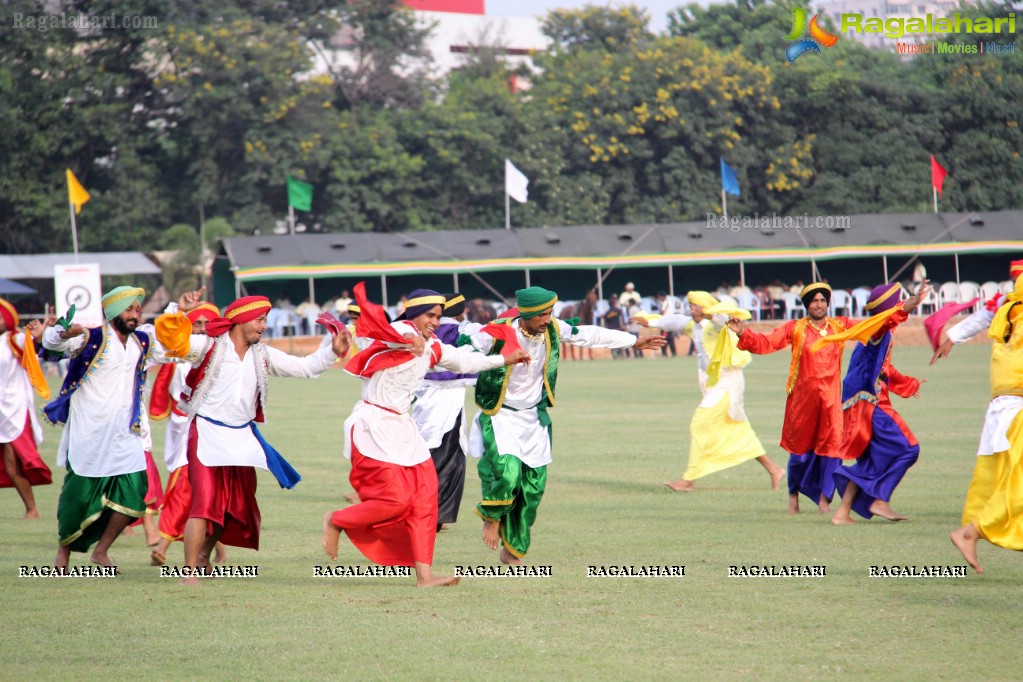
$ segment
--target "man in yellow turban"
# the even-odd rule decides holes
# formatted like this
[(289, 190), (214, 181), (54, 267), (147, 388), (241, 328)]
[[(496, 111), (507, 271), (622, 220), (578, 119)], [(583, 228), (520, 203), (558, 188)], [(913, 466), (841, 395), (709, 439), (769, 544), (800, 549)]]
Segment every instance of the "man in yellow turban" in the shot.
[(1023, 494), (1017, 484), (1023, 474), (1023, 276), (1016, 279), (1014, 289), (995, 313), (989, 332), (993, 341), (990, 368), (992, 399), (987, 412), (976, 463), (962, 516), (962, 527), (951, 534), (951, 540), (974, 570), (982, 574), (977, 555), (977, 542), (982, 539), (998, 546), (1019, 551), (1023, 549)]
[(664, 484), (677, 492), (693, 491), (695, 479), (756, 459), (765, 469), (771, 480), (772, 489), (777, 489), (786, 471), (768, 458), (763, 446), (754, 432), (744, 412), (744, 382), (743, 367), (751, 361), (750, 353), (736, 349), (737, 337), (725, 326), (730, 316), (749, 317), (749, 313), (726, 303), (719, 303), (709, 292), (691, 290), (687, 295), (691, 316), (676, 314), (649, 321), (646, 325), (668, 331), (680, 331), (690, 336), (698, 355), (698, 378), (702, 400), (690, 422), (690, 446), (687, 468), (681, 479)]

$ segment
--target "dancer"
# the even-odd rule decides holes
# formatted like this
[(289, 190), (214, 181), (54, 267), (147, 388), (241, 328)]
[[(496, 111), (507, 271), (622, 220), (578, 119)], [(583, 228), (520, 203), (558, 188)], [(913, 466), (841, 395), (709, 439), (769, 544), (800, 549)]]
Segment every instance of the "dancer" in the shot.
[(470, 454), (479, 458), (478, 469), (482, 487), (482, 499), (475, 511), (483, 520), (482, 542), (493, 550), (502, 545), (501, 562), (519, 565), (531, 545), (531, 531), (546, 486), (547, 466), (551, 461), (551, 420), (547, 409), (554, 406), (561, 343), (565, 342), (586, 348), (632, 348), (636, 351), (659, 348), (666, 342), (659, 336), (639, 338), (631, 334), (590, 325), (578, 325), (578, 319), (559, 320), (552, 317), (553, 306), (558, 300), (556, 293), (539, 287), (516, 290), (517, 317), (500, 320), (515, 334), (504, 340), (477, 334), (472, 341), (480, 350), (491, 354), (500, 352), (513, 338), (533, 360), (528, 364), (511, 368), (501, 367), (481, 373), (477, 379), (475, 398), (481, 411), (474, 420), (470, 437)]
[(345, 509), (326, 513), (324, 518), (323, 547), (329, 557), (336, 560), (341, 531), (372, 562), (383, 565), (415, 566), (417, 587), (457, 585), (459, 578), (433, 575), (432, 566), (438, 514), (438, 478), (429, 450), (408, 410), (415, 392), (429, 369), (439, 367), (453, 372), (470, 373), (527, 361), (529, 356), (517, 349), (504, 356), (486, 356), (469, 347), (457, 348), (439, 341), (435, 335), (446, 299), (433, 290), (417, 289), (410, 293), (403, 312), (394, 323), (388, 323), (381, 307), (366, 300), (362, 282), (353, 289), (362, 313), (358, 322), (359, 335), (375, 341), (346, 365), (346, 371), (363, 380), (362, 395), (345, 424), (345, 456), (351, 460), (350, 481), (362, 501)]
[(50, 470), (40, 457), (37, 448), (43, 437), (41, 428), (35, 416), (33, 390), (44, 400), (49, 400), (50, 393), (38, 361), (35, 345), (42, 337), (44, 325), (35, 320), (29, 321), (24, 331), (19, 330), (20, 317), (12, 304), (0, 297), (0, 447), (3, 463), (0, 473), (0, 488), (15, 487), (25, 508), (24, 519), (40, 519), (32, 487), (51, 484), (52, 480)]
[[(920, 450), (919, 442), (891, 403), (890, 392), (905, 398), (919, 396), (920, 380), (901, 374), (891, 363), (893, 330), (909, 316), (899, 304), (900, 283), (875, 286), (868, 299), (866, 309), (872, 317), (847, 331), (848, 338), (860, 337), (867, 341), (854, 349), (843, 385), (842, 399), (844, 412), (843, 459), (856, 459), (854, 466), (837, 468), (833, 477), (842, 500), (831, 522), (837, 525), (852, 524), (851, 511), (867, 519), (877, 515), (892, 521), (906, 520), (905, 516), (894, 511), (890, 505), (891, 496), (909, 469), (917, 461)], [(915, 300), (922, 300), (932, 289), (925, 280), (918, 289)], [(833, 342), (832, 336), (822, 342)]]
[(192, 501), (184, 532), (185, 566), (192, 574), (182, 579), (183, 584), (198, 585), (198, 576), (210, 570), (210, 555), (216, 542), (258, 550), (261, 519), (255, 496), (257, 467), (270, 470), (283, 488), (292, 488), (302, 478), (262, 436), (255, 423), (262, 422), (266, 401), (268, 376), (313, 378), (323, 373), (349, 350), (350, 337), (342, 327), (332, 329), (315, 352), (301, 359), (260, 343), (271, 306), (268, 297), (246, 296), (231, 303), (221, 316), (206, 324), (207, 335), (192, 335), (192, 321), (185, 315), (199, 304), (203, 289), (182, 295), (178, 313), (161, 315), (156, 322), (157, 337), (169, 357), (181, 358), (193, 364), (179, 409), (191, 419), (188, 441), (187, 459)]
[(1023, 474), (1023, 304), (1023, 275), (1015, 280), (1014, 290), (995, 314), (989, 332), (992, 342), (990, 373), (993, 398), (988, 408), (975, 467), (964, 506), (961, 528), (951, 534), (951, 541), (977, 573), (984, 573), (978, 561), (977, 544), (982, 539), (1006, 549), (1023, 550), (1023, 499), (1018, 482)]

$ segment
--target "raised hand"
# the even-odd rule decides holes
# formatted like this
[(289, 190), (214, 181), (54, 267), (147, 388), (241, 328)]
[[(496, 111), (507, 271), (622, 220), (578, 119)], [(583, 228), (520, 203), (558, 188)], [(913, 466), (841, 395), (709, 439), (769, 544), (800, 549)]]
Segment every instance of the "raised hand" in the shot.
[(735, 318), (729, 318), (727, 324), (728, 328), (732, 331), (737, 335), (741, 336), (745, 328), (745, 324), (742, 320)]
[(72, 323), (69, 329), (64, 330), (59, 333), (60, 338), (65, 340), (84, 334), (86, 331), (85, 327), (77, 323)]
[(633, 347), (638, 350), (643, 350), (658, 349), (666, 344), (666, 340), (660, 335), (650, 336), (636, 339), (637, 340)]
[(183, 293), (179, 298), (178, 303), (179, 312), (186, 313), (196, 307), (203, 299), (206, 289), (206, 287), (202, 287), (198, 290)]

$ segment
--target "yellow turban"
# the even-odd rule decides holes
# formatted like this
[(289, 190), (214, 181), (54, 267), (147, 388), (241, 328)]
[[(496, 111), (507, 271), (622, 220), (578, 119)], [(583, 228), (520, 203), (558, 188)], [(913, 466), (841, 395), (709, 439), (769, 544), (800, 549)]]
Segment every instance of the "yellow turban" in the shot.
[(687, 295), (687, 301), (692, 305), (697, 305), (705, 308), (716, 305), (718, 302), (711, 294), (705, 291), (690, 291)]

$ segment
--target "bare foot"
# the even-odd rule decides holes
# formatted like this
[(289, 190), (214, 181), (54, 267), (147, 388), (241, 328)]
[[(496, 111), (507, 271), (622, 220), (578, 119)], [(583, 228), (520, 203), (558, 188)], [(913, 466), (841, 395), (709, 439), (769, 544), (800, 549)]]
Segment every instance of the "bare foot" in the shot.
[(341, 530), (332, 523), (332, 518), (333, 512), (329, 512), (324, 516), (322, 545), (325, 552), (331, 560), (336, 560), (338, 555), (338, 547)]
[(184, 577), (180, 580), (180, 584), (190, 586), (196, 586), (200, 585), (200, 579), (195, 576), (187, 576), (189, 577)]
[(785, 478), (786, 474), (785, 469), (779, 467), (770, 473), (772, 490), (777, 490), (779, 487), (781, 481)]
[(791, 515), (800, 514), (799, 501), (798, 494), (790, 494), (789, 499), (788, 509), (788, 513)]
[(856, 521), (852, 519), (850, 515), (836, 512), (834, 516), (832, 517), (831, 522), (836, 525), (855, 525)]
[(490, 520), (484, 520), (482, 535), (483, 543), (492, 550), (497, 550), (499, 543), (499, 525), (497, 522)]
[(674, 491), (679, 492), (690, 492), (694, 490), (694, 485), (692, 481), (682, 479), (677, 481), (665, 482), (664, 485)]
[(116, 566), (105, 552), (101, 553), (94, 551), (90, 557), (90, 562), (97, 565), (107, 567), (111, 567), (115, 568), (115, 574), (121, 574), (121, 571)]
[(225, 562), (227, 558), (227, 554), (225, 546), (221, 542), (216, 542), (214, 549), (214, 563), (220, 564)]
[(950, 538), (952, 542), (961, 553), (971, 567), (979, 574), (983, 574), (983, 569), (979, 566), (976, 548), (979, 538), (979, 534), (972, 523), (951, 533)]
[(345, 493), (343, 496), (345, 500), (349, 503), (359, 503), (360, 499), (358, 495), (354, 493)]
[(166, 562), (166, 555), (161, 551), (157, 548), (152, 550), (151, 555), (151, 566), (163, 566)]
[(37, 508), (30, 509), (32, 510), (27, 510), (22, 519), (24, 520), (37, 519), (42, 518)]
[(519, 558), (514, 555), (506, 548), (502, 547), (500, 555), (500, 561), (505, 564), (510, 565), (523, 565), (524, 562)]
[(433, 576), (423, 579), (417, 579), (416, 586), (421, 588), (430, 587), (437, 587), (454, 586), (460, 584), (460, 577), (448, 576)]
[(59, 546), (54, 563), (54, 567), (60, 569), (65, 569), (68, 567), (71, 549), (65, 546)]
[(892, 521), (895, 522), (903, 520), (907, 520), (907, 517), (899, 514), (892, 509), (888, 502), (878, 499), (873, 502), (869, 508), (869, 511), (873, 514)]
[(830, 514), (832, 511), (830, 506), (830, 502), (823, 498), (821, 498), (818, 505), (818, 509), (819, 513), (826, 514)]

